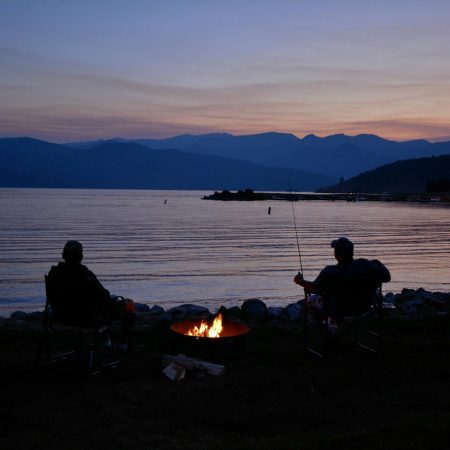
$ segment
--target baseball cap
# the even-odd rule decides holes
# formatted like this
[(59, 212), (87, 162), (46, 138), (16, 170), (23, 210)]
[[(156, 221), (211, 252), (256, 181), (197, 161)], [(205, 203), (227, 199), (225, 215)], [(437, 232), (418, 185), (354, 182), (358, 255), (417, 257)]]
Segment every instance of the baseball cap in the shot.
[(83, 252), (83, 248), (81, 243), (78, 241), (74, 240), (70, 240), (66, 242), (66, 243), (63, 250), (63, 256), (64, 258), (69, 257), (76, 257), (81, 256)]
[(354, 246), (353, 244), (350, 240), (344, 237), (341, 237), (331, 242), (331, 247), (340, 251), (341, 251), (354, 254), (353, 253)]

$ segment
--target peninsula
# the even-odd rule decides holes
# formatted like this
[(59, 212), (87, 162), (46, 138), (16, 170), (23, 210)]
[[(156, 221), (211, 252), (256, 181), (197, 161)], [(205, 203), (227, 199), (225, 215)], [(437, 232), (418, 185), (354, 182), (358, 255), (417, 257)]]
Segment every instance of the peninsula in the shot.
[(206, 200), (237, 201), (259, 201), (263, 200), (304, 201), (312, 200), (319, 201), (345, 201), (349, 202), (364, 201), (392, 201), (426, 203), (450, 203), (450, 196), (440, 196), (429, 193), (410, 194), (385, 192), (381, 193), (327, 193), (323, 192), (317, 193), (279, 192), (255, 192), (251, 189), (247, 189), (234, 192), (227, 190), (220, 192), (217, 191), (210, 195), (202, 197)]

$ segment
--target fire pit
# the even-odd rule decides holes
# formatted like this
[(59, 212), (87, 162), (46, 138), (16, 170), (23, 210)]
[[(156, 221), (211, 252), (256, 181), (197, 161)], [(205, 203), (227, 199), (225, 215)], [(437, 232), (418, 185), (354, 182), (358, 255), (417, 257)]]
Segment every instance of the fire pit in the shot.
[(174, 348), (172, 351), (202, 358), (211, 361), (221, 361), (233, 359), (243, 356), (246, 345), (246, 338), (250, 329), (244, 324), (225, 319), (220, 314), (212, 320), (206, 320), (188, 321), (173, 323), (170, 328), (173, 333), (173, 342)]

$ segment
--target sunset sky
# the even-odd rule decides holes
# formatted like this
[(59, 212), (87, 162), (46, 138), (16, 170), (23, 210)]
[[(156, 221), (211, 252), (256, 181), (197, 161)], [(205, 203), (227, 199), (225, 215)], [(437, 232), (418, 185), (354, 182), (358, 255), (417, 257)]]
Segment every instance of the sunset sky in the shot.
[(136, 138), (162, 138), (184, 133), (226, 132), (244, 134), (272, 131), (289, 132), (301, 137), (311, 132), (319, 135), (372, 133), (398, 140), (421, 138), (450, 140), (450, 1), (442, 0), (174, 0), (0, 0), (0, 137), (28, 136), (59, 142), (113, 137)]

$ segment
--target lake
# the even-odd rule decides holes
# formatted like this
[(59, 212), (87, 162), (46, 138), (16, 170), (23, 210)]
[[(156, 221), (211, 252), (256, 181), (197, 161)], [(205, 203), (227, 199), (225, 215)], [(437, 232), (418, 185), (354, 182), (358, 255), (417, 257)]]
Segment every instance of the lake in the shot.
[(185, 303), (204, 305), (213, 311), (222, 306), (240, 305), (246, 299), (259, 298), (270, 305), (286, 305), (302, 298), (302, 291), (291, 280), (300, 267), (294, 223), (295, 214), (300, 251), (305, 277), (313, 280), (324, 265), (335, 263), (330, 241), (341, 236), (347, 236), (355, 243), (355, 256), (382, 260), (391, 271), (392, 282), (384, 286), (385, 291), (399, 292), (404, 288), (423, 288), (434, 291), (450, 291), (450, 261), (449, 208), (445, 206), (387, 202), (341, 202), (309, 201), (291, 203), (283, 201), (243, 202), (225, 202), (202, 200), (202, 196), (212, 192), (184, 191), (81, 190), (47, 189), (4, 189), (0, 190), (0, 315), (6, 315), (15, 310), (33, 311), (43, 308), (45, 300), (44, 277), (51, 265), (59, 262), (64, 243), (71, 238), (81, 241), (84, 247), (84, 261), (111, 293), (128, 296), (139, 302), (166, 308)]

